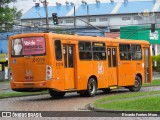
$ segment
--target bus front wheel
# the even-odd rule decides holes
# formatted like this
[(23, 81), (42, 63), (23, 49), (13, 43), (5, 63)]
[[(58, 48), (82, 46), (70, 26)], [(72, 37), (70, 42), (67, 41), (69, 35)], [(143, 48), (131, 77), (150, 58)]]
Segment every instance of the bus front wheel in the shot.
[(137, 92), (141, 89), (142, 85), (142, 82), (140, 77), (138, 76), (136, 76), (134, 86), (129, 87), (129, 90), (132, 92)]
[(65, 92), (58, 92), (51, 89), (49, 89), (49, 92), (50, 96), (56, 99), (63, 98), (65, 94)]

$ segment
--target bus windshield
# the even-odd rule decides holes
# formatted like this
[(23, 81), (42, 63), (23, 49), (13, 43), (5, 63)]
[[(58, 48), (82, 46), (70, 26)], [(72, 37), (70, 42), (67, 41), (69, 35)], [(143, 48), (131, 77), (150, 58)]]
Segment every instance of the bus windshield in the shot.
[(45, 41), (44, 37), (26, 37), (24, 38), (16, 38), (12, 40), (12, 57), (20, 56), (35, 55), (44, 55), (46, 51), (45, 45)]

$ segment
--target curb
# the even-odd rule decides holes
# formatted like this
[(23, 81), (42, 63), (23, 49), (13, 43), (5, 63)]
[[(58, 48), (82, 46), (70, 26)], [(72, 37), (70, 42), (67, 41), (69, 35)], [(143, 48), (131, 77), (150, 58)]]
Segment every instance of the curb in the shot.
[(98, 111), (100, 112), (102, 111), (106, 111), (108, 110), (104, 109), (94, 107), (92, 103), (91, 103), (87, 105), (86, 106), (88, 110), (99, 112)]
[(130, 112), (126, 110), (127, 111), (123, 110), (113, 110), (100, 108), (94, 107), (92, 103), (91, 103), (87, 105), (87, 109), (92, 111), (99, 112), (106, 112), (111, 113), (124, 112)]

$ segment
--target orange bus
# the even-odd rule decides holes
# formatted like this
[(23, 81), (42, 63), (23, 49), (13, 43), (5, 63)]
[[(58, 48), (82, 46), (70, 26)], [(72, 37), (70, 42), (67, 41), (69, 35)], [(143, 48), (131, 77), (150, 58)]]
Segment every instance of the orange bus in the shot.
[(142, 84), (152, 82), (152, 67), (150, 51), (150, 44), (146, 41), (127, 40), (115, 39), (100, 37), (83, 36), (73, 35), (69, 35), (49, 33), (30, 33), (26, 34), (21, 34), (10, 37), (9, 46), (9, 69), (10, 73), (11, 85), (12, 90), (22, 92), (37, 91), (48, 90), (50, 95), (55, 98), (62, 98), (65, 94), (67, 92), (77, 91), (81, 96), (94, 96), (98, 89), (103, 91), (108, 92), (115, 88), (124, 87), (130, 90), (135, 92), (141, 89)]

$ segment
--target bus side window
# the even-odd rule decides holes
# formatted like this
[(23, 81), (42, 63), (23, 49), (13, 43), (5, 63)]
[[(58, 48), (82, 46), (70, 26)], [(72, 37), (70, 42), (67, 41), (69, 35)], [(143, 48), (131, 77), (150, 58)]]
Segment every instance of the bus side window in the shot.
[(141, 60), (142, 58), (142, 51), (141, 53), (142, 49), (141, 51), (141, 46), (136, 44), (135, 45), (133, 44), (131, 45), (132, 55), (132, 60)]
[(111, 67), (111, 48), (109, 48), (107, 49), (108, 55), (108, 67)]
[(106, 60), (106, 48), (105, 43), (101, 42), (94, 42), (92, 43), (93, 55), (93, 60)]
[(60, 40), (55, 40), (54, 44), (55, 48), (55, 52), (56, 60), (62, 60), (62, 55), (61, 42)]
[(92, 60), (92, 55), (91, 46), (91, 42), (86, 42), (80, 41), (78, 45), (79, 47), (79, 56), (80, 60)]

